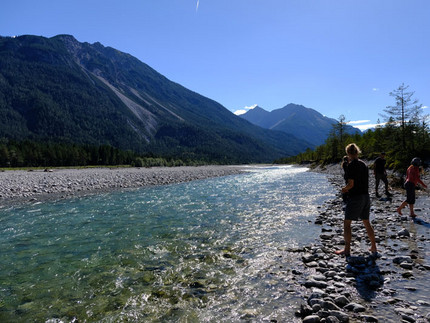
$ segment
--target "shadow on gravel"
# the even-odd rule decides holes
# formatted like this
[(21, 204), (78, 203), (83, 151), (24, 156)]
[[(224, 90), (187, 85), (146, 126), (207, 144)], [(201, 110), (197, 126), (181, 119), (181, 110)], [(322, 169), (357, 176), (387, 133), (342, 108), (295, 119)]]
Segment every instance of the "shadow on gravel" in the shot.
[(384, 282), (384, 278), (381, 272), (379, 267), (376, 263), (377, 255), (372, 255), (368, 256), (352, 256), (347, 258), (347, 272), (351, 273), (355, 279), (356, 283), (356, 288), (361, 297), (366, 301), (370, 301), (376, 297), (376, 290), (382, 286)]
[(414, 223), (425, 226), (425, 227), (430, 228), (430, 223), (418, 218), (414, 218), (413, 221)]

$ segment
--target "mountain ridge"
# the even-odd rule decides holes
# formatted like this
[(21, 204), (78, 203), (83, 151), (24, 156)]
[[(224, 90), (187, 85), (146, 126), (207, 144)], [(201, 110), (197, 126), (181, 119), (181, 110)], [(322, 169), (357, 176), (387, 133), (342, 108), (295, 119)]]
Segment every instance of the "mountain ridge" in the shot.
[(27, 35), (14, 38), (0, 36), (0, 138), (50, 140), (91, 144), (109, 144), (120, 149), (130, 149), (149, 154), (187, 158), (197, 158), (222, 162), (268, 162), (279, 157), (294, 155), (314, 145), (279, 131), (271, 131), (254, 125), (236, 116), (220, 104), (168, 79), (147, 65), (131, 55), (98, 43), (91, 44), (78, 42), (72, 35), (59, 35), (49, 38), (38, 36)]
[[(335, 119), (324, 116), (316, 110), (297, 104), (291, 103), (281, 108), (270, 111), (270, 112), (258, 106), (248, 111), (244, 114), (240, 115), (244, 119), (261, 127), (268, 129), (281, 131), (295, 136), (298, 138), (306, 140), (316, 146), (323, 144), (333, 129), (333, 125), (339, 122)], [(361, 133), (359, 129), (346, 125), (346, 131), (349, 133)]]

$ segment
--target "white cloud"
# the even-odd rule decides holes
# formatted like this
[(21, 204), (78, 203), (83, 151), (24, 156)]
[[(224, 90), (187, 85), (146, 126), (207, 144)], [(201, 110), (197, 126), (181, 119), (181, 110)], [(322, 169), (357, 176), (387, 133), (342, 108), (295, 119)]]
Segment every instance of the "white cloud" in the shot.
[(356, 128), (361, 129), (359, 130), (364, 131), (372, 128), (376, 128), (378, 126), (382, 126), (386, 124), (384, 123), (374, 124), (370, 123), (369, 124), (370, 120), (358, 120), (354, 121), (349, 121), (348, 124), (352, 125)]
[(257, 104), (250, 106), (246, 106), (242, 109), (234, 111), (233, 113), (236, 115), (240, 115), (244, 114), (250, 110), (255, 108), (256, 106), (257, 108)]
[(244, 107), (245, 110), (249, 110), (253, 109), (257, 107), (257, 104), (253, 104), (255, 105), (249, 106)]
[(371, 90), (375, 92), (379, 91), (379, 88), (374, 88)]
[(347, 122), (349, 124), (358, 124), (367, 123), (371, 121), (369, 120), (359, 120), (355, 121), (351, 121)]
[(430, 107), (426, 106), (422, 106), (422, 109), (428, 109)]
[(240, 109), (242, 110), (237, 110), (233, 112), (235, 115), (241, 115), (246, 113), (248, 111), (246, 110)]
[(377, 126), (382, 126), (382, 124), (365, 124), (361, 125), (354, 126), (354, 127), (360, 129), (362, 131), (369, 130), (367, 129), (375, 128)]

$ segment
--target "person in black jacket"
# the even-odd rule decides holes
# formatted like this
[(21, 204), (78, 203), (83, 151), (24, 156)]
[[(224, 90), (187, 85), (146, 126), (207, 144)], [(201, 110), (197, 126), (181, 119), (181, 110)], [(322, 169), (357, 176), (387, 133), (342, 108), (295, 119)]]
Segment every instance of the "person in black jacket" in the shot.
[(336, 251), (336, 254), (350, 256), (351, 248), (352, 231), (351, 228), (352, 221), (361, 219), (365, 227), (371, 244), (370, 251), (372, 254), (376, 254), (377, 250), (374, 232), (369, 220), (370, 210), (370, 198), (368, 189), (369, 177), (367, 165), (361, 160), (358, 157), (360, 150), (356, 144), (352, 143), (345, 148), (350, 161), (348, 165), (347, 172), (348, 182), (346, 186), (342, 188), (342, 193), (348, 193), (348, 198), (346, 202), (344, 224), (344, 234), (345, 246), (343, 250)]
[(388, 184), (387, 175), (385, 167), (386, 162), (385, 157), (385, 152), (381, 152), (380, 156), (375, 159), (374, 166), (375, 186), (376, 197), (380, 197), (378, 190), (380, 181), (382, 180), (384, 182), (385, 186), (385, 193), (388, 197), (392, 195), (389, 191), (388, 188)]

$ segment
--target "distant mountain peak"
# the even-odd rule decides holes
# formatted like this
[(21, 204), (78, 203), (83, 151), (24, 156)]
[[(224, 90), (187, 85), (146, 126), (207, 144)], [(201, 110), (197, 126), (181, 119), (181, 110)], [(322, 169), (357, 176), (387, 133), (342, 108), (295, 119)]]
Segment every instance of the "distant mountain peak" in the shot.
[[(263, 109), (253, 109), (240, 116), (250, 122), (265, 128), (280, 131), (291, 134), (299, 138), (310, 142), (315, 145), (319, 145), (323, 144), (331, 131), (337, 120), (326, 117), (317, 111), (299, 104), (290, 103), (282, 108), (273, 110), (269, 112)], [(347, 126), (347, 131), (351, 133), (360, 132), (359, 130), (350, 126)]]

